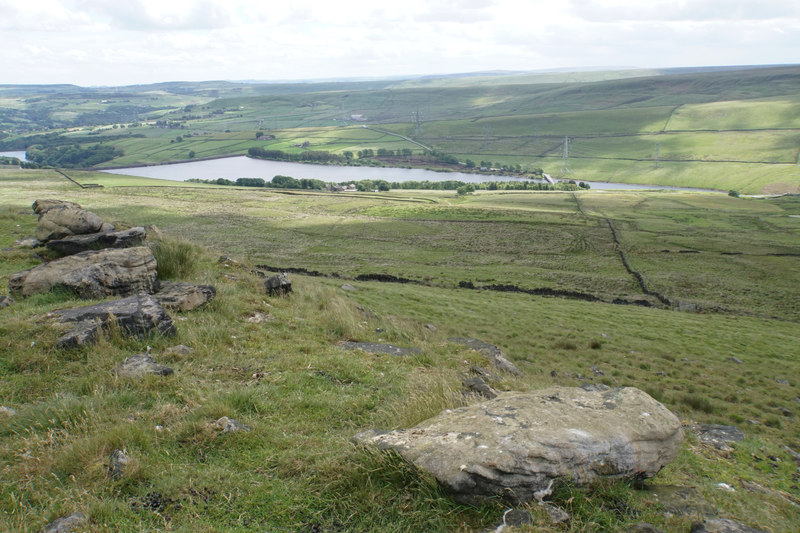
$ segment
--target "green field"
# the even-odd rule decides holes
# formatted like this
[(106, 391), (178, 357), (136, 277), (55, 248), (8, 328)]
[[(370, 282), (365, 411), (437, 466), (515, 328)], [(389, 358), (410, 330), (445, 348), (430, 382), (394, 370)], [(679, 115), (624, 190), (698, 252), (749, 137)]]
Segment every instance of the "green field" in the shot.
[[(0, 310), (0, 404), (17, 411), (0, 419), (0, 531), (38, 531), (54, 518), (79, 510), (89, 516), (88, 531), (476, 531), (497, 526), (506, 507), (499, 501), (476, 507), (455, 504), (430, 478), (392, 457), (365, 451), (351, 442), (360, 430), (408, 427), (448, 407), (462, 405), (461, 375), (488, 362), (446, 338), (469, 335), (496, 344), (524, 371), (521, 377), (495, 376), (491, 385), (502, 390), (533, 390), (556, 384), (574, 386), (587, 382), (640, 387), (677, 413), (684, 422), (735, 424), (747, 434), (731, 455), (716, 451), (689, 434), (677, 459), (647, 483), (651, 488), (674, 485), (695, 490), (694, 501), (714, 507), (719, 514), (771, 532), (798, 530), (798, 466), (784, 446), (800, 451), (799, 398), (800, 201), (795, 197), (756, 199), (687, 192), (482, 192), (461, 197), (447, 191), (396, 191), (378, 194), (338, 194), (208, 186), (78, 171), (68, 173), (80, 183), (98, 183), (104, 188), (82, 189), (52, 171), (0, 169), (0, 293), (5, 293), (10, 274), (40, 263), (34, 251), (17, 248), (13, 242), (34, 232), (37, 220), (29, 206), (37, 197), (73, 200), (119, 226), (156, 224), (170, 242), (191, 241), (200, 258), (188, 265), (185, 280), (214, 284), (218, 296), (207, 308), (176, 314), (177, 337), (130, 340), (113, 333), (91, 348), (64, 350), (53, 348), (57, 334), (42, 317), (52, 310), (79, 305), (61, 292), (32, 297)], [(551, 501), (574, 515), (569, 525), (552, 526), (542, 510), (531, 506), (536, 523), (525, 531), (627, 531), (633, 523), (648, 522), (667, 532), (685, 532), (701, 515), (668, 513), (651, 491), (621, 483), (582, 490), (560, 486)], [(137, 381), (114, 377), (113, 366), (150, 346), (156, 359), (175, 368), (175, 376)], [(290, 297), (267, 297), (254, 270), (259, 265), (317, 271), (319, 276), (290, 274), (295, 291)], [(345, 351), (337, 345), (346, 339), (422, 347), (422, 355), (400, 358)], [(123, 447), (133, 459), (121, 480), (106, 477), (109, 454)], [(224, 414), (252, 426), (251, 433), (220, 434), (212, 424)], [(491, 285), (566, 291), (561, 298), (492, 290)], [(357, 281), (362, 274), (398, 275), (416, 283)], [(180, 343), (194, 348), (192, 355), (167, 355), (164, 350)], [(648, 294), (622, 263), (622, 256), (644, 281)], [(262, 324), (247, 322), (257, 312), (271, 317)], [(234, 257), (240, 263), (218, 262), (219, 255)], [(735, 493), (719, 490), (719, 482), (733, 486)], [(356, 286), (354, 293), (341, 290), (343, 282)], [(464, 280), (484, 289), (459, 288)]]
[[(372, 82), (287, 84), (238, 84), (219, 82), (161, 84), (104, 90), (73, 87), (49, 88), (0, 85), (0, 144), (8, 149), (24, 147), (29, 134), (63, 132), (63, 142), (91, 143), (106, 142), (125, 153), (103, 166), (157, 163), (244, 153), (252, 147), (289, 151), (320, 150), (341, 154), (367, 148), (422, 151), (418, 145), (362, 127), (366, 125), (404, 135), (434, 149), (456, 156), (461, 163), (487, 161), (494, 167), (542, 168), (549, 174), (567, 179), (669, 185), (737, 191), (748, 194), (798, 193), (800, 185), (800, 68), (792, 66), (684, 73), (637, 70), (579, 73), (525, 74)], [(256, 141), (256, 132), (274, 136), (274, 140)]]

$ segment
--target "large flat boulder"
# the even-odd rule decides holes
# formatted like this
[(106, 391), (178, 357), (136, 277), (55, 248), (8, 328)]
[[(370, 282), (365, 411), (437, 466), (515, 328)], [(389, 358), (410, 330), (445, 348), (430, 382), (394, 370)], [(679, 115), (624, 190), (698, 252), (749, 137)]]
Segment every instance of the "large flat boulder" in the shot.
[(581, 484), (589, 484), (602, 478), (650, 478), (676, 457), (683, 435), (679, 419), (666, 408), (647, 394), (635, 388), (620, 388), (602, 392), (592, 392), (577, 388), (555, 387), (531, 393), (502, 393), (497, 398), (462, 408), (447, 410), (413, 428), (386, 432), (371, 430), (354, 436), (358, 442), (394, 451), (421, 469), (430, 473), (459, 501), (473, 503), (498, 496), (519, 502), (542, 498), (550, 493), (554, 479), (562, 479)]
[(101, 230), (103, 223), (102, 219), (94, 213), (71, 205), (57, 205), (42, 211), (36, 230), (36, 236), (39, 241), (44, 242), (65, 237), (69, 235), (96, 233)]
[(146, 232), (144, 227), (135, 227), (127, 230), (103, 232), (80, 235), (72, 235), (59, 239), (51, 240), (47, 242), (46, 247), (62, 255), (73, 255), (85, 251), (112, 248), (127, 248), (139, 246), (143, 244), (146, 238)]
[(59, 338), (56, 344), (60, 347), (76, 347), (93, 343), (102, 331), (114, 326), (134, 337), (142, 337), (152, 333), (170, 335), (176, 333), (172, 319), (164, 308), (150, 295), (137, 295), (121, 299), (83, 307), (56, 311), (50, 314), (59, 322), (71, 325), (71, 329)]
[(156, 269), (157, 264), (152, 252), (147, 246), (122, 249), (111, 249), (83, 252), (46, 263), (29, 270), (13, 274), (9, 279), (8, 285), (10, 293), (25, 297), (35, 294), (47, 292), (56, 287), (63, 287), (74, 292), (78, 297), (86, 299), (101, 298), (112, 295), (120, 295), (125, 296), (141, 292), (151, 293), (156, 291), (159, 287)]
[(189, 311), (197, 308), (212, 300), (216, 295), (216, 291), (214, 287), (210, 285), (197, 285), (185, 282), (161, 282), (159, 291), (153, 296), (158, 300), (161, 305), (170, 310), (185, 311)]

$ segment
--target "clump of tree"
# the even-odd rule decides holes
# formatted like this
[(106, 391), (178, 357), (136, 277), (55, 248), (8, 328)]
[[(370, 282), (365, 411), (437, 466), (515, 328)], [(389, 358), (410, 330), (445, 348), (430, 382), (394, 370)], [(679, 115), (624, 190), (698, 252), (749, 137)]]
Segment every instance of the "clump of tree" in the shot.
[(326, 183), (320, 180), (314, 179), (297, 179), (289, 176), (275, 175), (269, 183), (262, 178), (239, 178), (234, 181), (225, 178), (207, 179), (192, 178), (185, 181), (196, 183), (203, 183), (228, 186), (234, 186), (264, 188), (298, 189), (313, 190), (321, 190), (326, 188)]
[(91, 167), (124, 155), (123, 151), (106, 144), (98, 144), (86, 147), (76, 144), (61, 146), (48, 146), (36, 145), (28, 148), (26, 156), (29, 161), (38, 165), (43, 166), (74, 168)]
[(279, 150), (273, 150), (256, 147), (252, 147), (248, 149), (248, 156), (254, 158), (261, 159), (282, 161), (301, 162), (330, 163), (342, 163), (346, 161), (345, 156), (322, 151), (317, 151), (311, 150), (298, 153), (290, 153)]

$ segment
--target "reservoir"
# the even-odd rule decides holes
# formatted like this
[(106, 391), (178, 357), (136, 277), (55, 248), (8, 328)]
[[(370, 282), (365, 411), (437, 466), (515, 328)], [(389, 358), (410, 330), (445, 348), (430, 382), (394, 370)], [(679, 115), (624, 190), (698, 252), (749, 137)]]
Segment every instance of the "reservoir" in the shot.
[[(276, 175), (289, 176), (298, 179), (314, 179), (336, 183), (365, 180), (384, 180), (390, 182), (417, 181), (442, 181), (453, 180), (469, 183), (475, 183), (497, 181), (533, 181), (528, 179), (510, 176), (475, 174), (455, 172), (437, 172), (428, 170), (385, 167), (345, 166), (333, 166), (254, 159), (244, 156), (236, 156), (224, 158), (180, 163), (102, 170), (107, 173), (181, 181), (194, 178), (206, 180), (222, 178), (234, 181), (238, 178), (261, 178), (268, 182)], [(595, 190), (628, 189), (642, 189), (699, 190), (695, 189), (659, 186), (585, 181)]]
[(13, 157), (18, 159), (21, 161), (27, 161), (25, 156), (27, 152), (23, 151), (0, 151), (0, 157)]

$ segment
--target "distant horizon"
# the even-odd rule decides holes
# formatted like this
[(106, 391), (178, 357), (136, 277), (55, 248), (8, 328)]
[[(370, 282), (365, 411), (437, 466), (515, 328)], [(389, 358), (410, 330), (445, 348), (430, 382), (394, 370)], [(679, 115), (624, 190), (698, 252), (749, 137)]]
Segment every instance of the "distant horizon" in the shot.
[(728, 71), (773, 68), (793, 67), (800, 66), (800, 63), (783, 63), (779, 64), (741, 64), (719, 65), (697, 65), (661, 67), (611, 66), (585, 67), (564, 67), (528, 70), (512, 70), (502, 69), (441, 73), (374, 76), (360, 76), (329, 78), (260, 79), (167, 79), (158, 81), (117, 85), (104, 84), (86, 85), (71, 83), (14, 83), (0, 82), (0, 86), (11, 87), (15, 86), (24, 87), (50, 87), (69, 86), (90, 89), (118, 88), (167, 84), (194, 83), (269, 84), (275, 85), (288, 84), (347, 83), (390, 81), (406, 81), (428, 79), (467, 78), (517, 76), (544, 74), (560, 74), (593, 72), (672, 71), (690, 70), (707, 71)]

